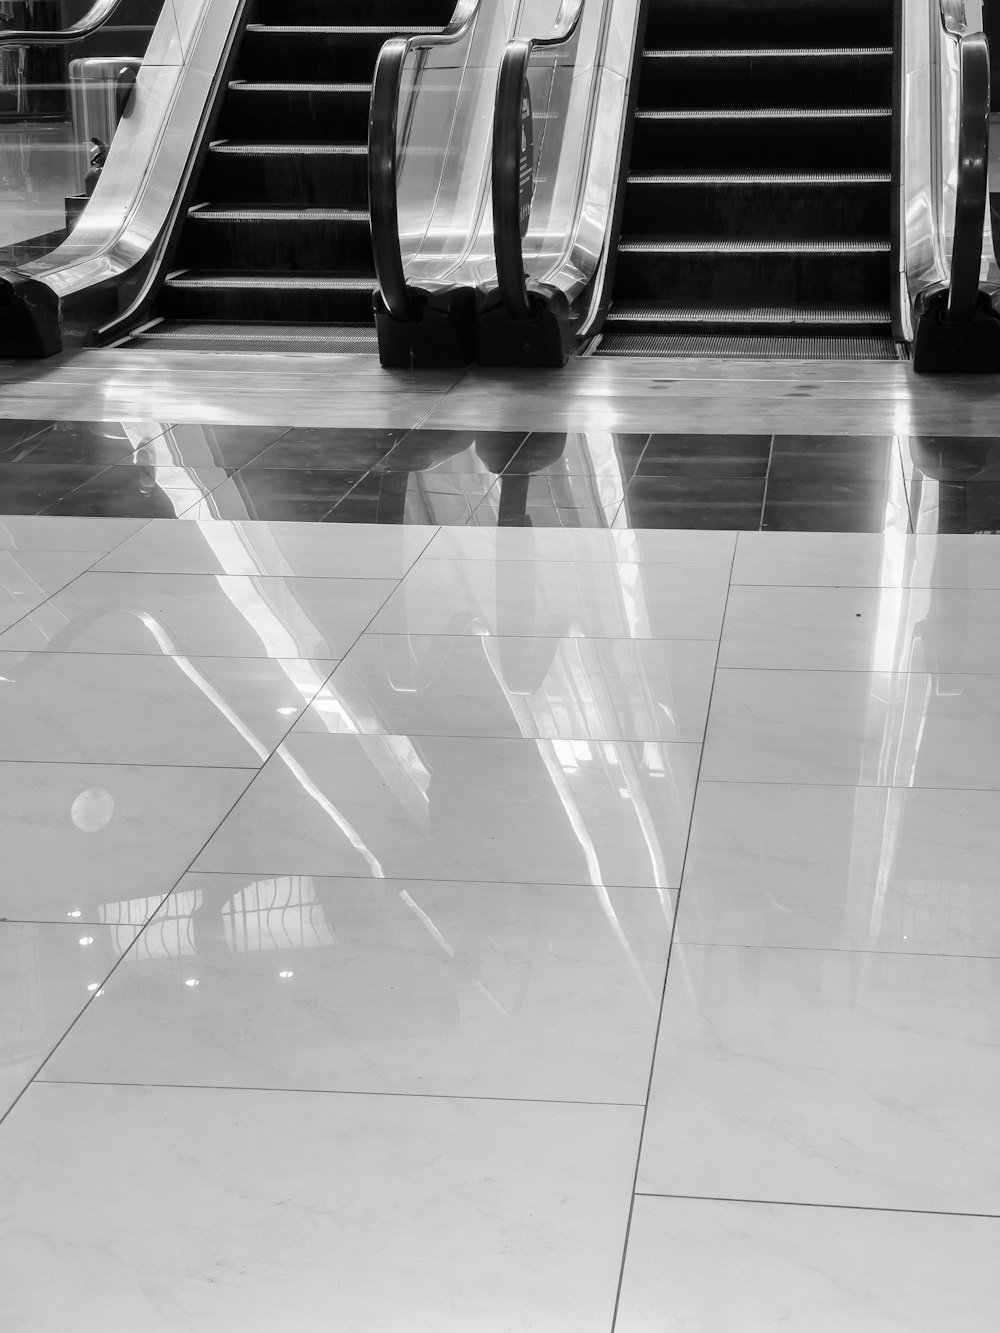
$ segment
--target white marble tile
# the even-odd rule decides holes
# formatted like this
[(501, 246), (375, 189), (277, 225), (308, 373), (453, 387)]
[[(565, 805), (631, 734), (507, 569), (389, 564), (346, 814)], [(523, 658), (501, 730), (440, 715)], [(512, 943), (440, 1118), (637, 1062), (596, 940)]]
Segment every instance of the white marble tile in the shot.
[(144, 526), (146, 519), (77, 517), (67, 516), (40, 516), (0, 515), (0, 550), (25, 551), (92, 551), (99, 554), (109, 551)]
[(1000, 590), (935, 588), (852, 588), (784, 586), (734, 586), (730, 591), (719, 658), (721, 667), (744, 668), (959, 672), (1000, 672)]
[(463, 635), (391, 635), (363, 634), (297, 724), (297, 731), (429, 735), (516, 736), (702, 742), (715, 665), (716, 644), (700, 640), (550, 639)]
[(992, 789), (1000, 789), (1000, 676), (847, 671), (771, 671), (749, 670), (718, 670), (709, 718), (702, 777), (709, 780)]
[(980, 1213), (1000, 1213), (1000, 1120), (995, 1113), (1000, 1095), (1000, 959), (716, 946), (678, 945), (672, 951), (638, 1177), (639, 1192), (737, 1199)]
[(49, 596), (69, 583), (90, 566), (96, 557), (93, 552), (0, 550), (0, 629), (6, 628), (43, 603)]
[(639, 1197), (633, 1210), (616, 1333), (795, 1333), (951, 1333), (981, 1333), (993, 1323), (1000, 1296), (995, 1253), (1000, 1242), (1000, 1219), (926, 1215), (914, 1213), (787, 1206), (719, 1200)]
[(0, 1138), (5, 1202), (17, 1226), (0, 1257), (7, 1325), (37, 1333), (107, 1333), (109, 1327), (153, 1333), (243, 1333), (252, 1328), (316, 1333), (333, 1328), (380, 1333), (467, 1333), (471, 1329), (608, 1331), (613, 1315), (641, 1116), (639, 1108), (257, 1091), (43, 1085), (33, 1087), (11, 1114)]
[(256, 874), (303, 874), (584, 884), (677, 886), (683, 856), (700, 747), (692, 744), (388, 736), (319, 735), (303, 733), (289, 738), (267, 763), (253, 786), (198, 858), (196, 869)]
[(84, 1010), (138, 932), (139, 926), (78, 925), (67, 920), (62, 924), (0, 921), (0, 1118), (5, 1114), (79, 1014)]
[(1000, 896), (997, 892), (997, 868), (1000, 864), (1000, 792), (864, 787), (801, 786), (702, 782), (699, 786), (685, 867), (676, 937), (681, 942), (1000, 956)]
[(684, 530), (624, 530), (537, 528), (490, 528), (441, 527), (424, 552), (423, 559), (462, 560), (505, 560), (707, 564), (731, 564), (737, 537), (735, 532)]
[(94, 566), (98, 570), (159, 573), (401, 579), (437, 531), (434, 526), (342, 524), (218, 520), (180, 523), (169, 519), (155, 519)]
[(738, 535), (732, 583), (814, 586), (883, 587), (1000, 588), (1000, 544), (992, 535), (959, 535), (744, 532)]
[(249, 770), (56, 763), (0, 762), (0, 919), (143, 923), (153, 912), (245, 789), (253, 774)]
[(250, 577), (245, 576), (106, 572), (85, 574), (0, 638), (0, 649), (100, 653), (193, 654), (206, 656), (340, 658), (367, 625), (396, 584), (392, 580), (364, 579)]
[(640, 1104), (645, 1101), (672, 919), (671, 890), (560, 886), (191, 874), (168, 897), (102, 995), (48, 1064), (42, 1077), (57, 1081), (112, 1082), (407, 1093)]
[(334, 661), (80, 653), (20, 653), (0, 651), (0, 760), (197, 765), (258, 768), (298, 718), (333, 670)]
[(553, 561), (465, 561), (450, 563), (420, 560), (369, 627), (378, 632), (428, 634), (493, 634), (517, 636), (689, 639), (718, 639), (728, 585), (728, 566), (721, 562), (699, 565)]

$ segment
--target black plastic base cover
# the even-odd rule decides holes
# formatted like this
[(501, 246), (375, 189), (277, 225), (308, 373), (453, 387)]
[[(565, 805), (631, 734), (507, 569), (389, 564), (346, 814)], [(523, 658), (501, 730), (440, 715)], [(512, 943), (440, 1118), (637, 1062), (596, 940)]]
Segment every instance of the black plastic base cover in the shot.
[(53, 355), (62, 350), (62, 339), (59, 322), (58, 299), (53, 291), (42, 283), (24, 278), (14, 273), (0, 273), (0, 356), (15, 358), (41, 358)]
[(387, 309), (380, 293), (376, 291), (373, 298), (380, 359), (383, 367), (408, 369), (458, 367), (470, 364), (474, 357), (475, 293), (472, 289), (457, 288), (450, 291), (432, 294), (421, 290), (411, 290), (410, 295), (419, 314), (417, 319), (410, 321), (396, 319)]
[(947, 323), (942, 319), (947, 295), (943, 291), (934, 296), (917, 318), (912, 351), (913, 372), (925, 374), (946, 373), (1000, 373), (1000, 318), (993, 309), (989, 297), (981, 292), (971, 318), (961, 322)]
[(562, 292), (554, 291), (545, 293), (531, 292), (528, 297), (534, 313), (531, 319), (516, 319), (511, 317), (504, 306), (497, 301), (486, 306), (476, 323), (476, 358), (481, 365), (532, 368), (559, 368), (565, 365), (572, 349), (573, 337), (569, 306)]

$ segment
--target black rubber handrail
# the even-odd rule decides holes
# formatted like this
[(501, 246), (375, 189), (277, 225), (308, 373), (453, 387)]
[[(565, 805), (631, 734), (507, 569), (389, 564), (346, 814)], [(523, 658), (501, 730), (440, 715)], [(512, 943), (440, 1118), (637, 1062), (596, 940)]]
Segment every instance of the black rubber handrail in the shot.
[(983, 236), (988, 196), (988, 153), (990, 92), (989, 47), (984, 33), (967, 31), (964, 0), (940, 0), (941, 16), (945, 31), (957, 42), (960, 78), (958, 169), (953, 246), (947, 300), (942, 316), (945, 323), (959, 323), (970, 319), (979, 299)]
[(492, 159), (492, 198), (495, 254), (499, 296), (509, 315), (516, 319), (530, 319), (534, 313), (529, 296), (524, 268), (520, 212), (521, 132), (521, 103), (532, 53), (536, 47), (551, 47), (568, 43), (578, 27), (585, 0), (562, 0), (553, 28), (545, 37), (514, 40), (507, 45), (500, 65), (494, 108)]
[(378, 285), (387, 309), (393, 317), (406, 321), (418, 320), (420, 312), (410, 293), (406, 282), (399, 237), (397, 190), (397, 141), (399, 106), (404, 64), (411, 54), (457, 43), (469, 33), (477, 18), (481, 0), (459, 0), (448, 25), (439, 33), (391, 39), (381, 49), (374, 73), (370, 107), (368, 139), (368, 175), (370, 222), (374, 263)]
[(8, 46), (55, 45), (67, 44), (88, 37), (100, 29), (119, 6), (122, 0), (97, 0), (85, 16), (65, 29), (32, 31), (28, 30), (0, 29), (0, 47)]

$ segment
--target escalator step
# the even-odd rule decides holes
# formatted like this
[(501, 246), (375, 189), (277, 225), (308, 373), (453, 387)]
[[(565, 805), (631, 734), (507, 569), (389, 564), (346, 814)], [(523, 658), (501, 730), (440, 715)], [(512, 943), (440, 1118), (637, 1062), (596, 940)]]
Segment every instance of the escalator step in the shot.
[(331, 155), (367, 156), (367, 146), (362, 144), (312, 143), (283, 143), (267, 142), (261, 143), (218, 141), (211, 144), (211, 151), (219, 154), (240, 156)]
[(778, 360), (858, 360), (897, 361), (903, 356), (891, 336), (829, 336), (749, 334), (745, 335), (703, 334), (604, 334), (597, 349), (597, 355), (625, 357), (671, 357)]
[(718, 107), (722, 101), (728, 107), (753, 108), (765, 101), (773, 108), (842, 107), (855, 108), (883, 106), (892, 99), (892, 48), (882, 47), (772, 50), (725, 49), (708, 51), (687, 49), (648, 50), (643, 53), (638, 99), (639, 107), (696, 109)]
[(890, 253), (891, 245), (887, 238), (839, 238), (827, 239), (720, 237), (660, 237), (623, 239), (618, 248), (620, 254), (642, 253), (647, 254), (715, 253), (726, 254), (855, 254)]
[(370, 76), (375, 67), (381, 47), (393, 36), (404, 38), (441, 32), (439, 27), (407, 25), (400, 27), (370, 25), (286, 24), (269, 25), (253, 23), (247, 26), (236, 69), (237, 77), (249, 79), (309, 81), (313, 79), (334, 81), (349, 80)]
[(890, 289), (892, 260), (889, 240), (796, 241), (749, 241), (726, 236), (707, 238), (627, 239), (619, 245), (614, 280), (614, 300), (634, 304), (723, 307), (740, 306), (860, 306), (881, 303)]
[(629, 175), (627, 183), (645, 185), (750, 185), (765, 184), (788, 185), (848, 185), (878, 183), (891, 183), (891, 173), (887, 171), (853, 172), (787, 172), (722, 172), (667, 174), (643, 174)]
[(182, 270), (169, 276), (164, 286), (160, 304), (161, 312), (169, 318), (188, 321), (238, 323), (255, 319), (271, 324), (300, 320), (313, 324), (322, 322), (339, 325), (350, 323), (374, 324), (372, 297), (376, 284), (375, 273), (290, 273), (232, 272), (205, 270)]
[(607, 316), (609, 327), (619, 323), (642, 323), (650, 325), (714, 324), (747, 326), (774, 325), (784, 326), (798, 324), (827, 327), (876, 325), (888, 326), (891, 318), (889, 306), (830, 307), (808, 306), (743, 307), (679, 306), (661, 306), (615, 303)]
[(235, 78), (229, 83), (217, 132), (220, 138), (237, 139), (363, 144), (367, 141), (371, 88), (370, 81), (330, 82), (257, 82)]
[(634, 173), (654, 173), (668, 164), (672, 172), (816, 172), (886, 170), (892, 162), (892, 112), (888, 107), (850, 108), (770, 108), (641, 109), (636, 112), (631, 168)]
[(750, 107), (746, 108), (665, 109), (643, 109), (636, 112), (636, 119), (642, 121), (685, 120), (755, 120), (779, 119), (802, 120), (838, 118), (848, 119), (891, 118), (891, 109), (883, 107), (815, 108)]
[(891, 46), (863, 47), (760, 48), (686, 49), (645, 50), (642, 59), (677, 58), (705, 59), (710, 58), (806, 58), (888, 56), (894, 52)]
[(128, 343), (129, 347), (213, 352), (352, 353), (374, 354), (377, 350), (377, 340), (374, 329), (349, 325), (258, 323), (248, 324), (162, 321), (133, 336)]
[(336, 255), (338, 264), (355, 271), (367, 270), (372, 261), (368, 210), (320, 208), (235, 207), (223, 205), (198, 205), (189, 212), (177, 261), (186, 268), (245, 269), (261, 272), (325, 271), (331, 267), (331, 258)]
[(349, 291), (358, 290), (373, 291), (373, 278), (367, 275), (316, 274), (232, 273), (182, 271), (169, 275), (168, 282), (174, 288), (206, 289), (243, 288), (299, 290), (306, 291), (323, 289)]
[(436, 33), (442, 30), (436, 26), (408, 26), (404, 27), (352, 25), (348, 26), (299, 24), (294, 25), (257, 24), (253, 22), (246, 27), (247, 33), (264, 34), (298, 34), (360, 36), (404, 36)]
[(645, 172), (628, 175), (621, 227), (626, 235), (654, 235), (669, 229), (671, 235), (746, 236), (818, 238), (889, 234), (891, 226), (891, 173), (743, 173), (657, 174)]
[(873, 44), (887, 44), (893, 39), (893, 0), (813, 0), (805, 5), (799, 0), (712, 0), (710, 17), (705, 13), (709, 8), (703, 0), (651, 0), (646, 40), (652, 45), (716, 46), (722, 32), (730, 45), (772, 47), (783, 45), (812, 46), (821, 44), (846, 46), (856, 41), (860, 35)]
[(236, 207), (214, 204), (195, 205), (190, 211), (190, 216), (198, 220), (239, 222), (250, 221), (275, 222), (285, 224), (292, 222), (369, 222), (368, 210), (312, 207), (307, 208), (256, 206)]
[(221, 139), (211, 144), (199, 189), (204, 197), (220, 204), (252, 205), (262, 201), (279, 199), (291, 207), (313, 207), (336, 206), (363, 211), (367, 208), (367, 144), (235, 142)]

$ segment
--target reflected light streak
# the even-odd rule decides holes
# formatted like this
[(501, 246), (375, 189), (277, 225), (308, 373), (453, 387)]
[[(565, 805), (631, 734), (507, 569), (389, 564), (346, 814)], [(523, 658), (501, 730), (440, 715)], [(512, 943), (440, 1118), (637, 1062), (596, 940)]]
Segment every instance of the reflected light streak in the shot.
[(553, 788), (564, 810), (571, 829), (584, 855), (591, 884), (597, 892), (601, 906), (641, 991), (654, 1012), (660, 1001), (654, 996), (647, 979), (616, 914), (605, 885), (596, 849), (574, 798), (559, 754), (573, 753), (573, 766), (578, 767), (574, 750), (575, 743), (531, 737), (532, 719), (525, 699), (506, 690), (494, 653), (487, 652), (487, 658), (499, 685), (504, 692), (526, 739), (534, 739), (537, 750), (549, 774)]
[(376, 856), (370, 850), (358, 832), (350, 822), (324, 794), (306, 772), (300, 763), (282, 745), (277, 750), (274, 757), (281, 760), (306, 794), (310, 796), (328, 816), (368, 864), (374, 878), (386, 879), (385, 871)]
[(203, 695), (226, 719), (237, 732), (253, 749), (263, 762), (270, 754), (270, 747), (264, 744), (225, 699), (216, 687), (209, 682), (187, 657), (178, 653), (171, 637), (149, 612), (136, 612), (136, 617), (145, 625), (161, 648), (165, 656), (169, 656)]
[[(270, 754), (270, 749), (262, 743), (209, 682), (204, 679), (188, 660), (171, 651), (172, 644), (165, 630), (147, 613), (138, 613), (138, 618), (142, 620), (167, 654), (171, 656), (202, 692), (226, 717), (264, 761)], [(367, 862), (375, 878), (386, 878), (381, 864), (352, 825), (324, 795), (298, 762), (281, 746), (275, 753), (275, 757), (280, 757), (305, 792), (315, 800)]]
[[(432, 920), (406, 890), (401, 890), (398, 895), (406, 907), (414, 913), (449, 958), (454, 958), (456, 951), (448, 942)], [(476, 988), (496, 1010), (503, 1017), (509, 1019), (510, 1013), (480, 979), (476, 984)]]

